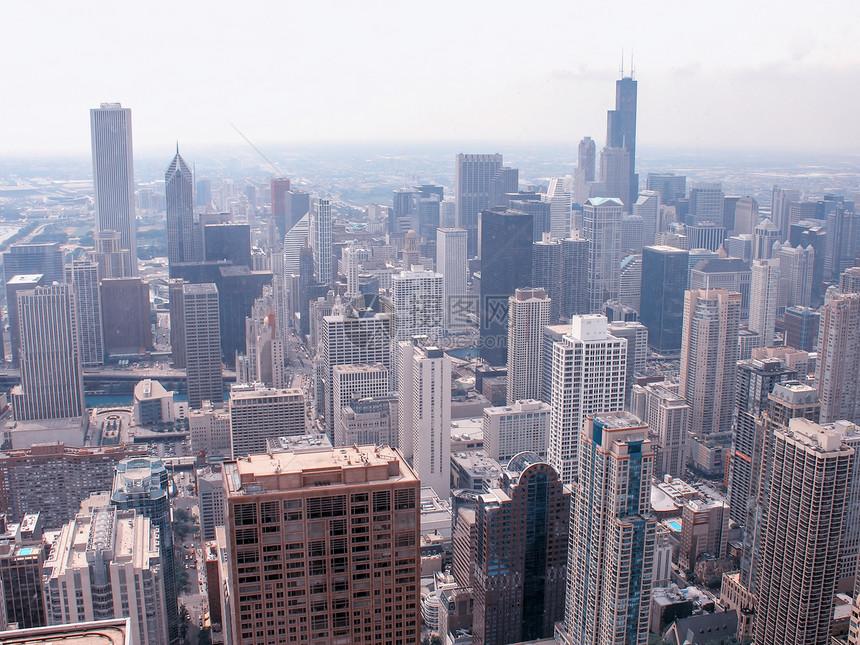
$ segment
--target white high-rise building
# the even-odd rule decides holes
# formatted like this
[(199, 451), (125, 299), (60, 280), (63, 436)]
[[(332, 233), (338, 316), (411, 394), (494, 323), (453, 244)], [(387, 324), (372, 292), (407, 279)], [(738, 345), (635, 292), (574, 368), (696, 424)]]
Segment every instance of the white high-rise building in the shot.
[(198, 409), (190, 410), (188, 414), (189, 433), (192, 447), (195, 452), (203, 451), (209, 456), (231, 457), (230, 413), (222, 406), (217, 407), (210, 401), (204, 401), (202, 406)]
[(825, 428), (807, 419), (792, 418), (787, 428), (777, 428), (774, 432), (771, 447), (773, 463), (768, 482), (767, 509), (763, 517), (760, 548), (763, 565), (758, 570), (755, 637), (756, 643), (788, 643), (811, 645), (829, 642), (840, 549), (849, 499), (849, 478), (855, 451), (845, 443), (845, 435), (837, 428)]
[(188, 400), (189, 408), (199, 408), (205, 399), (220, 404), (223, 400), (220, 328), (219, 295), (216, 285), (212, 283), (182, 285), (182, 312), (184, 327), (184, 338)]
[(389, 369), (381, 363), (373, 364), (355, 364), (337, 365), (333, 367), (332, 385), (333, 389), (333, 447), (348, 445), (344, 426), (342, 420), (343, 409), (349, 406), (353, 400), (365, 398), (386, 396), (390, 390), (390, 378)]
[(825, 302), (821, 310), (818, 338), (820, 348), (816, 371), (816, 378), (821, 406), (821, 423), (827, 423), (842, 419), (860, 423), (860, 293), (840, 293), (836, 288), (829, 288), (825, 294)]
[(115, 231), (120, 233), (122, 248), (130, 251), (132, 258), (131, 266), (132, 274), (136, 276), (136, 239), (131, 111), (117, 103), (102, 103), (100, 108), (90, 110), (96, 231)]
[(464, 329), (467, 325), (466, 315), (469, 311), (467, 296), (467, 275), (468, 271), (467, 254), (467, 230), (459, 228), (438, 228), (437, 232), (436, 245), (436, 270), (443, 275), (443, 310), (444, 328), (448, 331), (456, 331)]
[(84, 367), (104, 365), (104, 351), (101, 306), (101, 291), (99, 281), (99, 268), (97, 264), (87, 259), (78, 259), (71, 262), (67, 269), (67, 281), (71, 286), (74, 296), (78, 325), (78, 341), (81, 357), (81, 363)]
[(427, 270), (421, 265), (413, 265), (412, 268), (392, 277), (391, 298), (394, 315), (394, 337), (396, 341), (408, 340), (417, 335), (426, 336), (431, 343), (437, 343), (442, 336), (443, 320), (443, 278), (442, 274)]
[(564, 621), (558, 625), (557, 634), (564, 645), (646, 645), (649, 634), (649, 619), (657, 521), (651, 513), (650, 494), (654, 456), (646, 425), (628, 411), (615, 413), (589, 415), (582, 430), (581, 475), (572, 502), (568, 559), (566, 603)]
[(583, 211), (583, 237), (589, 241), (589, 264), (588, 269), (589, 313), (601, 313), (606, 300), (618, 300), (620, 285), (621, 240), (621, 226), (623, 214), (623, 203), (618, 198), (592, 198), (586, 201)]
[(647, 421), (650, 429), (650, 434), (655, 453), (654, 477), (661, 478), (667, 474), (673, 477), (683, 478), (686, 474), (687, 457), (689, 450), (687, 442), (690, 408), (689, 404), (675, 392), (658, 383), (641, 388), (645, 397), (644, 408), (644, 417)]
[(795, 248), (787, 244), (781, 247), (777, 255), (780, 265), (781, 281), (784, 303), (786, 307), (792, 306), (807, 307), (811, 305), (814, 269), (815, 252), (811, 244), (805, 248), (799, 245)]
[(359, 251), (352, 242), (350, 245), (342, 250), (342, 261), (343, 269), (347, 279), (347, 289), (344, 295), (344, 299), (348, 302), (354, 301), (360, 296), (359, 285)]
[(542, 339), (543, 328), (550, 323), (552, 302), (543, 288), (524, 288), (515, 290), (515, 295), (509, 298), (508, 328), (507, 393), (507, 401), (509, 405), (521, 399), (541, 399), (541, 370), (543, 346)]
[(550, 181), (545, 199), (550, 205), (550, 233), (553, 238), (562, 239), (569, 238), (571, 233), (572, 215), (571, 209), (572, 197), (569, 178), (561, 177), (550, 178)]
[(309, 214), (305, 213), (285, 235), (283, 245), (284, 265), (283, 269), (285, 278), (285, 284), (289, 283), (287, 279), (290, 275), (299, 275), (300, 268), (300, 259), (301, 249), (307, 244), (309, 244)]
[(488, 407), (484, 409), (483, 428), (484, 449), (491, 458), (505, 463), (521, 452), (533, 452), (542, 456), (546, 456), (549, 434), (551, 409), (549, 405), (537, 400), (518, 400), (507, 406)]
[(780, 259), (753, 260), (751, 276), (749, 329), (759, 334), (762, 348), (773, 346), (774, 342), (775, 325), (779, 303), (780, 287)]
[(330, 199), (321, 198), (316, 202), (310, 224), (310, 245), (313, 250), (314, 260), (314, 269), (318, 282), (332, 286), (334, 279), (332, 264), (332, 216)]
[(107, 498), (104, 506), (83, 510), (61, 529), (42, 570), (47, 623), (54, 625), (130, 617), (131, 643), (169, 643), (164, 581), (164, 561), (160, 554), (160, 534), (150, 519), (131, 510), (118, 510), (109, 506)]
[(70, 284), (55, 284), (17, 292), (20, 347), (21, 385), (13, 387), (11, 396), (16, 421), (43, 420), (82, 417), (85, 412), (80, 352), (78, 342), (77, 308)]
[(563, 482), (570, 485), (577, 481), (580, 433), (586, 415), (601, 412), (615, 412), (623, 409), (625, 396), (627, 348), (627, 339), (613, 337), (609, 332), (607, 319), (598, 313), (581, 316), (574, 316), (570, 332), (553, 345), (550, 438), (548, 461), (560, 474)]
[(260, 384), (234, 385), (229, 398), (229, 406), (232, 455), (234, 459), (252, 454), (266, 453), (266, 440), (284, 436), (300, 436), (306, 434), (306, 402), (304, 392), (300, 389), (280, 389), (268, 388)]

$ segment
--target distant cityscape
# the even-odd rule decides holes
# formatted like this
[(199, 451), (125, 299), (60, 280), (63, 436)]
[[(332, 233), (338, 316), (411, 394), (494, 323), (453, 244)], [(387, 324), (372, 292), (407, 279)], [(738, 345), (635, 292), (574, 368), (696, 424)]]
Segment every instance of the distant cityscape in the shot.
[(708, 645), (749, 644), (860, 645), (860, 212), (860, 163), (851, 155), (637, 149), (638, 80), (622, 71), (603, 137), (584, 136), (577, 146), (450, 143), (289, 147), (245, 140), (233, 150), (182, 146), (135, 157), (131, 107), (108, 102), (90, 110), (91, 158), (0, 159), (0, 243), (3, 287), (0, 370), (0, 643), (248, 644), (509, 645)]

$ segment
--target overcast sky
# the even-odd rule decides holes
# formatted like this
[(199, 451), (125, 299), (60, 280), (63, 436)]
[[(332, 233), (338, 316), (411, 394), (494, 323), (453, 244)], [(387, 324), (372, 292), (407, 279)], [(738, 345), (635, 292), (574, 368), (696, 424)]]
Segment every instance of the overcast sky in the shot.
[(589, 134), (602, 146), (605, 138), (605, 110), (612, 106), (623, 47), (627, 71), (632, 47), (639, 86), (638, 146), (701, 148), (788, 148), (860, 153), (860, 40), (856, 32), (860, 11), (857, 1), (725, 0), (707, 3), (688, 0), (519, 2), (472, 0), (413, 2), (290, 0), (271, 1), (73, 2), (6, 1), (0, 28), (2, 98), (0, 102), (0, 154), (35, 152), (90, 154), (88, 110), (103, 101), (118, 101), (132, 109), (135, 149), (154, 149), (178, 141), (191, 145), (242, 143), (231, 122), (256, 143), (391, 141), (575, 142)]

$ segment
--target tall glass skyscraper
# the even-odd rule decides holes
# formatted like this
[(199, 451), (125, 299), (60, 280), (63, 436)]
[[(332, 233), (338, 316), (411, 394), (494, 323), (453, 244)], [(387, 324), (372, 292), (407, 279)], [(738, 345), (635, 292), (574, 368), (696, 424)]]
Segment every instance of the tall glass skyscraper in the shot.
[(677, 353), (681, 348), (683, 318), (684, 294), (686, 288), (689, 254), (687, 250), (662, 245), (644, 247), (642, 253), (642, 274), (640, 308), (640, 320), (648, 329), (649, 345), (660, 354)]
[(191, 171), (180, 155), (177, 148), (177, 152), (165, 173), (166, 216), (167, 222), (168, 252), (168, 263), (189, 262), (201, 259), (193, 257), (194, 245), (193, 204), (193, 181)]

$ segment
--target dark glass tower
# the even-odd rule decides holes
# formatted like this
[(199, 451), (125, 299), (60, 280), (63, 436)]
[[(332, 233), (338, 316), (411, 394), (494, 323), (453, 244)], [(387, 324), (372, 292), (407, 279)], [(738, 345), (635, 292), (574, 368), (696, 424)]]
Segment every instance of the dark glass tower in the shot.
[(177, 145), (177, 152), (165, 173), (166, 216), (167, 224), (168, 250), (168, 264), (193, 261), (194, 239), (193, 210), (193, 181), (192, 174), (187, 165), (179, 154)]
[(480, 315), (480, 357), (491, 365), (501, 366), (507, 364), (507, 323), (509, 299), (518, 287), (529, 287), (532, 280), (533, 248), (532, 240), (533, 216), (522, 212), (504, 209), (483, 210), (480, 215), (481, 288)]
[(680, 351), (681, 347), (684, 301), (684, 294), (686, 287), (689, 258), (689, 251), (667, 246), (650, 246), (642, 249), (642, 271), (640, 320), (648, 329), (649, 344), (656, 351), (662, 353), (672, 353)]
[(625, 148), (630, 154), (630, 197), (624, 197), (625, 206), (632, 205), (637, 200), (639, 189), (639, 178), (635, 170), (636, 136), (637, 101), (637, 82), (631, 77), (624, 77), (616, 81), (616, 101), (615, 110), (608, 110), (607, 121), (607, 139), (606, 148)]

